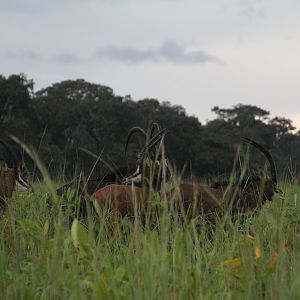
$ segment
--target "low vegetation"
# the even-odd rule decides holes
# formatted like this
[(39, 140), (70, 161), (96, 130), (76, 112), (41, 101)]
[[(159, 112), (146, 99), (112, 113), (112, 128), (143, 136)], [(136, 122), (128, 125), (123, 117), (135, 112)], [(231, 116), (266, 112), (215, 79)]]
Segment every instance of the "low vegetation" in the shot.
[[(168, 208), (166, 199), (160, 199), (157, 195), (153, 195), (152, 200), (157, 206), (156, 213), (143, 219), (137, 216), (133, 220), (128, 218), (116, 219), (112, 222), (109, 214), (96, 215), (92, 209), (88, 210), (88, 218), (76, 220), (76, 212), (73, 208), (75, 201), (65, 201), (62, 208), (62, 199), (51, 194), (47, 185), (35, 185), (33, 194), (16, 193), (8, 202), (8, 207), (1, 217), (0, 260), (0, 293), (3, 299), (189, 299), (238, 299), (242, 298), (253, 299), (300, 299), (300, 249), (299, 228), (300, 220), (299, 185), (281, 182), (282, 195), (278, 195), (276, 201), (266, 203), (260, 211), (251, 215), (237, 217), (233, 220), (225, 211), (213, 220), (199, 216), (192, 219), (178, 218), (178, 214)], [(66, 198), (72, 199), (72, 190)]]

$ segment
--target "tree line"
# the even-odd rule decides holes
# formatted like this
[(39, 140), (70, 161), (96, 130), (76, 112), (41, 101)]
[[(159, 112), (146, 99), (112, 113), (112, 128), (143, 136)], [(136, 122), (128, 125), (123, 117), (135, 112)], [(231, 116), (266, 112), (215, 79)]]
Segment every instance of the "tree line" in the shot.
[[(280, 174), (296, 176), (300, 161), (300, 131), (296, 132), (291, 120), (283, 117), (270, 118), (270, 112), (253, 105), (238, 104), (230, 108), (213, 107), (212, 111), (216, 114), (215, 118), (202, 125), (195, 116), (189, 116), (183, 107), (149, 98), (135, 101), (128, 95), (124, 96), (115, 95), (110, 87), (88, 82), (82, 79), (62, 81), (34, 93), (34, 82), (23, 74), (16, 74), (6, 77), (0, 75), (0, 120), (1, 138), (8, 140), (8, 135), (13, 135), (36, 149), (40, 158), (54, 177), (64, 175), (71, 177), (80, 172), (95, 177), (105, 173), (111, 167), (126, 168), (134, 166), (138, 149), (140, 149), (142, 141), (136, 137), (130, 146), (128, 155), (124, 156), (124, 147), (128, 130), (134, 126), (148, 127), (153, 121), (170, 130), (166, 140), (166, 153), (179, 171), (184, 169), (186, 176), (194, 176), (200, 178), (207, 178), (230, 173), (241, 143), (240, 136), (251, 137), (269, 150), (274, 158)], [(9, 141), (28, 172), (33, 173), (36, 168), (31, 159), (21, 151), (19, 146)], [(264, 160), (259, 153), (251, 151), (251, 165), (262, 166)], [(1, 147), (1, 157), (8, 156)]]

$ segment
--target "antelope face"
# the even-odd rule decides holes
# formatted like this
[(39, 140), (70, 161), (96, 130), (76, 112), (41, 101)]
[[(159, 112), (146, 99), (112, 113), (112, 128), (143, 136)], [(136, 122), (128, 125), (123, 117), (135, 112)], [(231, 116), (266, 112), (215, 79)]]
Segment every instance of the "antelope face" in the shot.
[(16, 179), (15, 188), (16, 191), (21, 192), (33, 192), (33, 189), (29, 182), (26, 181), (25, 178), (22, 177), (20, 173), (19, 173)]
[(133, 174), (129, 176), (124, 178), (123, 180), (124, 184), (128, 185), (131, 184), (141, 184), (142, 182), (142, 175), (140, 169), (140, 164), (139, 166), (138, 164), (137, 169)]
[[(12, 166), (8, 168), (6, 162), (0, 167), (1, 173), (1, 182), (0, 180), (1, 188), (4, 189), (10, 190), (12, 191), (8, 193), (10, 197), (13, 190), (14, 190), (22, 192), (31, 192), (34, 190), (33, 189), (29, 182), (25, 180), (25, 179), (21, 174), (19, 169), (20, 163), (15, 153), (7, 142), (2, 139), (0, 139), (0, 143), (6, 150), (8, 154), (9, 154), (12, 161)], [(0, 194), (2, 194), (1, 191)]]
[[(134, 133), (138, 133), (142, 135), (145, 140), (145, 145), (138, 154), (136, 164), (137, 168), (135, 172), (131, 175), (124, 178), (123, 183), (126, 184), (142, 184), (144, 180), (148, 185), (150, 181), (153, 186), (158, 187), (161, 181), (162, 165), (162, 161), (166, 162), (166, 159), (163, 159), (164, 149), (164, 137), (168, 133), (167, 129), (161, 129), (157, 123), (153, 123), (148, 133), (145, 132), (142, 128), (138, 127), (133, 127), (129, 132), (127, 138), (125, 149), (125, 155), (127, 150), (127, 149), (130, 138)], [(155, 129), (159, 131), (154, 135)]]
[(277, 175), (275, 163), (272, 156), (271, 155), (264, 147), (253, 140), (252, 140), (248, 138), (242, 137), (242, 140), (246, 143), (253, 146), (263, 154), (266, 158), (268, 162), (269, 163), (271, 176), (268, 178), (265, 177), (264, 174), (260, 172), (255, 174), (253, 182), (262, 189), (263, 194), (265, 199), (271, 201), (275, 192), (278, 192), (277, 184), (278, 180), (277, 179)]

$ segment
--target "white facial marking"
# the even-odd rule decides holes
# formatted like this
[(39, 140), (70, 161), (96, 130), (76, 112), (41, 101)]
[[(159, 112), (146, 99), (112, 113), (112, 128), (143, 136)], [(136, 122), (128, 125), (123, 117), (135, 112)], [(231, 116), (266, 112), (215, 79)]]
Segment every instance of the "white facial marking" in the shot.
[(133, 183), (141, 183), (142, 179), (142, 175), (141, 174), (137, 175), (137, 176), (130, 179), (130, 182)]
[(31, 192), (32, 190), (32, 189), (28, 183), (19, 175), (17, 180), (16, 181), (16, 188), (15, 186), (16, 191), (23, 192)]

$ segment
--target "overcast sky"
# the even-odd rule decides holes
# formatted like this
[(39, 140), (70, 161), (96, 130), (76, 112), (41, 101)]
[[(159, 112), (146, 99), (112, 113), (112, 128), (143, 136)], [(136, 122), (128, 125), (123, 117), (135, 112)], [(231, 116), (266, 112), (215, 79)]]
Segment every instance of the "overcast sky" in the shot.
[(184, 106), (189, 114), (196, 115), (201, 122), (214, 117), (210, 110), (213, 106), (228, 108), (237, 103), (252, 104), (271, 111), (272, 116), (289, 116), (300, 129), (300, 0), (0, 0), (0, 74), (7, 75), (23, 72), (35, 80), (35, 90), (42, 88), (63, 80), (80, 78), (111, 87), (117, 95), (131, 95), (134, 100), (150, 97)]

